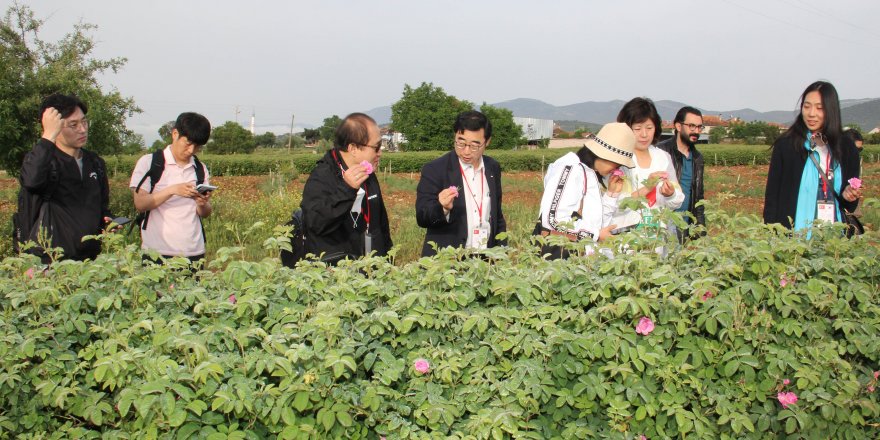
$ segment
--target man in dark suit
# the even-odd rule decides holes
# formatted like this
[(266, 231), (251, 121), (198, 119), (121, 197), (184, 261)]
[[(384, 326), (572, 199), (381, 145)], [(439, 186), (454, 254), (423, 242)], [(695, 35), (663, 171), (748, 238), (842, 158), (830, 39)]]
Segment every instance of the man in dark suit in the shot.
[(506, 241), (496, 240), (496, 235), (506, 231), (506, 224), (501, 207), (502, 201), (501, 168), (497, 161), (482, 154), (491, 142), (492, 125), (485, 115), (477, 111), (468, 111), (458, 115), (453, 128), (455, 134), (453, 150), (424, 166), (417, 189), (416, 214), (418, 225), (427, 229), (421, 256), (431, 256), (437, 253), (430, 243), (434, 242), (440, 248), (449, 246), (476, 249), (505, 245)]

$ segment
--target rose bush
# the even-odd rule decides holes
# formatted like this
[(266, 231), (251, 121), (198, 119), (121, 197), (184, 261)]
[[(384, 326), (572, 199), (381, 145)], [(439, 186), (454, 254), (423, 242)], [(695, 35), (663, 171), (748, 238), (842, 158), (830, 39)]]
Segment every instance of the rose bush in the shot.
[[(104, 238), (111, 250), (92, 262), (61, 261), (46, 272), (29, 256), (6, 258), (0, 265), (0, 437), (5, 438), (529, 438), (775, 438), (786, 433), (799, 438), (873, 438), (880, 422), (880, 393), (872, 393), (880, 366), (880, 259), (876, 231), (852, 240), (842, 239), (840, 226), (815, 232), (811, 241), (762, 225), (754, 216), (727, 216), (709, 208), (709, 219), (723, 234), (711, 234), (659, 258), (655, 240), (627, 233), (608, 243), (608, 251), (551, 263), (533, 252), (491, 248), (479, 259), (452, 248), (400, 267), (378, 258), (341, 263), (336, 269), (305, 260), (293, 271), (270, 259), (258, 262), (235, 260), (237, 249), (221, 249), (207, 269), (190, 276), (182, 259), (165, 266), (145, 266), (133, 246), (122, 250), (112, 234)], [(648, 337), (635, 334), (634, 325), (646, 316), (656, 325)], [(628, 253), (609, 258), (624, 243)], [(278, 246), (281, 241), (270, 236), (265, 245)]]

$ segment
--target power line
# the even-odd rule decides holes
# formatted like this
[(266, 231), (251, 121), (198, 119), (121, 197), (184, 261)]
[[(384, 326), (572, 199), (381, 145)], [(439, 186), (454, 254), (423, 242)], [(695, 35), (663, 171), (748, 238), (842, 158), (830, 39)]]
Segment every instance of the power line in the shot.
[(731, 5), (751, 13), (765, 18), (769, 20), (784, 24), (812, 34), (840, 41), (848, 44), (857, 45), (866, 45), (875, 48), (880, 48), (880, 46), (863, 41), (855, 41), (842, 38), (838, 35), (826, 33), (821, 31), (820, 28), (813, 28), (802, 25), (798, 23), (771, 16), (757, 10), (735, 3), (731, 0), (722, 0)]

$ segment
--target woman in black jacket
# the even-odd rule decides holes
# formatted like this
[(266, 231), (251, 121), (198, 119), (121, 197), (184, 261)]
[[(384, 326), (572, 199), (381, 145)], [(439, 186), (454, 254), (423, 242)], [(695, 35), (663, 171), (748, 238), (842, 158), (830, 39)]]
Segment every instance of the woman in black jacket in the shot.
[(372, 170), (377, 169), (381, 151), (379, 128), (373, 119), (365, 114), (355, 113), (347, 116), (336, 130), (334, 147), (316, 165), (304, 187), (301, 205), (304, 225), (304, 248), (306, 254), (312, 254), (331, 264), (347, 258), (357, 258), (374, 252), (380, 256), (386, 255), (392, 246), (389, 223), (378, 180)]
[(843, 221), (843, 208), (851, 213), (861, 195), (861, 189), (854, 188), (850, 181), (859, 176), (859, 160), (858, 153), (853, 143), (843, 135), (838, 95), (833, 85), (823, 81), (817, 81), (806, 88), (799, 100), (800, 114), (790, 127), (773, 145), (766, 188), (763, 216), (765, 223), (777, 223), (796, 231), (810, 227), (816, 219), (828, 221)]

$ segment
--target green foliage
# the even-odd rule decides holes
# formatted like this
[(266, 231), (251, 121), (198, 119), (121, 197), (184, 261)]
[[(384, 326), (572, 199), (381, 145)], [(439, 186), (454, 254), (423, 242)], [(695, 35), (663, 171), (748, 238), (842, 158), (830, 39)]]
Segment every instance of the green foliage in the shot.
[[(223, 176), (258, 175), (267, 174), (272, 171), (277, 171), (292, 161), (300, 173), (310, 174), (316, 162), (333, 144), (328, 141), (321, 141), (314, 152), (298, 152), (289, 156), (285, 150), (262, 154), (238, 155), (232, 156), (212, 154), (200, 154), (199, 158), (209, 166), (212, 175)], [(709, 145), (697, 146), (704, 157), (704, 162), (708, 166), (764, 165), (769, 164), (770, 148), (762, 145)], [(572, 149), (550, 149), (507, 151), (493, 149), (491, 145), (484, 153), (499, 161), (504, 171), (539, 171)], [(426, 163), (443, 154), (447, 151), (432, 151), (383, 153), (380, 163), (381, 170), (390, 169), (391, 173), (404, 172), (419, 172)], [(105, 157), (110, 175), (130, 175), (138, 156), (110, 156)], [(861, 155), (865, 162), (880, 162), (880, 147), (869, 145)]]
[(767, 145), (772, 145), (780, 135), (780, 127), (762, 121), (753, 121), (749, 122), (733, 122), (727, 129), (727, 136), (734, 140), (743, 141), (748, 144), (753, 144), (761, 142)]
[(206, 152), (214, 154), (244, 154), (251, 153), (257, 146), (253, 135), (239, 124), (233, 121), (228, 121), (222, 125), (213, 129), (210, 140), (205, 147)]
[(423, 82), (419, 87), (414, 89), (410, 85), (406, 84), (401, 98), (392, 107), (391, 125), (392, 129), (403, 134), (407, 142), (401, 146), (403, 151), (412, 151), (440, 150), (450, 148), (454, 139), (453, 126), (457, 115), (462, 112), (472, 110), (475, 106), (467, 101), (463, 101), (445, 93), (443, 89), (430, 83)]
[(135, 106), (133, 99), (124, 97), (116, 89), (105, 93), (99, 86), (96, 77), (110, 71), (115, 72), (125, 64), (126, 58), (103, 60), (92, 58), (95, 42), (89, 34), (96, 26), (80, 22), (57, 43), (40, 40), (39, 35), (44, 22), (36, 17), (28, 6), (15, 3), (8, 8), (0, 26), (0, 94), (3, 98), (0, 102), (0, 167), (17, 175), (24, 155), (41, 134), (39, 107), (43, 98), (55, 92), (78, 95), (87, 105), (90, 124), (87, 148), (102, 155), (132, 151), (138, 139), (125, 125), (125, 118), (141, 110)]
[(709, 142), (713, 144), (718, 144), (722, 142), (727, 136), (727, 129), (722, 126), (712, 127), (712, 128), (709, 134)]
[[(177, 269), (183, 261), (164, 266), (144, 266), (135, 248), (121, 249), (114, 234), (103, 237), (113, 249), (93, 262), (62, 262), (45, 271), (29, 256), (6, 258), (0, 265), (0, 436), (12, 438), (323, 438), (638, 438), (773, 438), (788, 434), (798, 438), (873, 438), (880, 418), (880, 398), (872, 372), (880, 368), (880, 257), (876, 233), (853, 241), (840, 238), (840, 228), (818, 230), (811, 241), (763, 226), (755, 216), (727, 216), (709, 206), (707, 214), (723, 233), (710, 235), (661, 259), (652, 249), (658, 243), (631, 233), (619, 238), (630, 250), (611, 259), (600, 254), (550, 262), (527, 250), (491, 249), (481, 259), (450, 249), (401, 267), (377, 258), (349, 262), (332, 269), (309, 261), (290, 271), (271, 259), (258, 262), (236, 260), (237, 248), (222, 249), (206, 269), (192, 276)], [(799, 401), (785, 410), (776, 399), (778, 391), (796, 392)], [(635, 334), (635, 326), (645, 316), (657, 326), (648, 336)], [(431, 369), (422, 375), (413, 367), (415, 359), (427, 359)], [(276, 250), (283, 240), (273, 235), (263, 245)], [(242, 241), (255, 239), (242, 230)]]
[(262, 134), (254, 136), (255, 145), (259, 147), (265, 147), (270, 148), (281, 145), (277, 145), (277, 136), (271, 132), (267, 132)]
[(503, 108), (499, 108), (483, 103), (479, 110), (488, 118), (492, 125), (492, 136), (490, 148), (500, 150), (509, 150), (526, 145), (528, 141), (523, 134), (522, 127), (514, 122), (512, 111)]
[(342, 120), (337, 114), (332, 116), (324, 119), (323, 121), (323, 125), (317, 129), (320, 135), (320, 139), (326, 140), (332, 142), (335, 136), (335, 132), (338, 127), (342, 122)]

